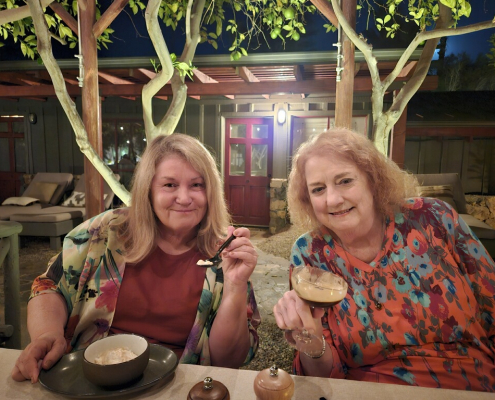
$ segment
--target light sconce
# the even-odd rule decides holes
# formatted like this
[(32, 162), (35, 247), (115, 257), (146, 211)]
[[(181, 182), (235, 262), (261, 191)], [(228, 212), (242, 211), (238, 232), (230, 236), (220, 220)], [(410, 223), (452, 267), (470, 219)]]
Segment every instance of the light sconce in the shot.
[(277, 113), (277, 122), (280, 124), (284, 124), (286, 121), (286, 110), (283, 108), (279, 108), (279, 109)]
[(37, 122), (37, 115), (35, 113), (31, 113), (28, 115), (28, 119), (31, 124), (36, 124)]

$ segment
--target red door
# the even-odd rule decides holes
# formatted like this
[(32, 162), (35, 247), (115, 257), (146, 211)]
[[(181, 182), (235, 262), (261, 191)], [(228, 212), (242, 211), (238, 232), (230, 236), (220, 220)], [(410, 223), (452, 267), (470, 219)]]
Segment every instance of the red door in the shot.
[(6, 198), (20, 196), (21, 180), (22, 176), (26, 171), (26, 150), (24, 136), (24, 124), (23, 117), (4, 117), (0, 116), (0, 205)]
[(236, 224), (264, 226), (268, 226), (270, 218), (269, 207), (270, 203), (269, 188), (272, 170), (273, 119), (251, 118), (247, 119), (226, 119), (225, 160), (226, 171), (225, 176), (225, 192), (230, 211)]

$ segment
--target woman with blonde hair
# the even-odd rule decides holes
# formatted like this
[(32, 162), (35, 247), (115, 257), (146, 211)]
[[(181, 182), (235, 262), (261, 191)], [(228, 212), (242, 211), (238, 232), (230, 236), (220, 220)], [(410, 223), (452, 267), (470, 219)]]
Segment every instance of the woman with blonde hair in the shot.
[(299, 148), (294, 158), (288, 189), (289, 212), (293, 222), (306, 226), (310, 231), (298, 238), (293, 247), (291, 257), (291, 273), (295, 267), (317, 268), (329, 271), (343, 278), (349, 287), (344, 300), (325, 311), (320, 308), (312, 309), (291, 290), (285, 293), (273, 309), (279, 327), (286, 330), (305, 329), (322, 339), (320, 350), (309, 352), (300, 346), (294, 361), (294, 372), (299, 374), (387, 383), (484, 391), (495, 391), (495, 264), (482, 245), (454, 209), (439, 199), (414, 197), (416, 180), (377, 151), (372, 142), (364, 136), (345, 129), (332, 129), (310, 139)]
[[(146, 337), (149, 342), (163, 345), (172, 349), (183, 363), (236, 367), (250, 362), (258, 347), (257, 327), (260, 321), (253, 290), (249, 278), (256, 265), (257, 254), (249, 239), (249, 229), (232, 227), (223, 196), (221, 179), (214, 159), (198, 140), (183, 134), (157, 137), (148, 145), (136, 170), (133, 180), (130, 207), (108, 211), (86, 221), (66, 236), (62, 252), (51, 260), (46, 272), (34, 281), (28, 308), (28, 328), (32, 341), (21, 354), (12, 372), (13, 379), (37, 381), (40, 368), (49, 369), (64, 353), (84, 348), (94, 341), (111, 334), (132, 333)], [(217, 267), (205, 268), (197, 265), (198, 260), (212, 257), (226, 237), (234, 234), (235, 238), (222, 254), (223, 262)]]

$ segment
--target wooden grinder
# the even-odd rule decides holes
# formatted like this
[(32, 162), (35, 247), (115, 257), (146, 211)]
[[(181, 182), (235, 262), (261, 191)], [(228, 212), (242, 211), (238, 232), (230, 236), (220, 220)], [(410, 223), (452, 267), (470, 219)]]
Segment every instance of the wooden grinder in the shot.
[(288, 373), (274, 365), (270, 368), (259, 372), (254, 381), (254, 390), (257, 400), (287, 400), (291, 399), (294, 393), (294, 382), (292, 378)]
[(197, 384), (193, 386), (188, 395), (187, 400), (230, 400), (230, 395), (228, 390), (225, 385), (218, 381), (213, 380), (211, 377), (206, 377), (202, 382), (198, 382)]

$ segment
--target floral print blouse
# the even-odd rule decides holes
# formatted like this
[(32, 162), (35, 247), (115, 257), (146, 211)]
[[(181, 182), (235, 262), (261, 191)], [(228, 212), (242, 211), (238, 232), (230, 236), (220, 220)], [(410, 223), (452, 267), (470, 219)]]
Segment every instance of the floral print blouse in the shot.
[[(123, 221), (127, 208), (108, 211), (86, 221), (68, 233), (64, 241), (62, 252), (50, 261), (46, 272), (34, 280), (30, 298), (52, 292), (60, 293), (66, 300), (69, 317), (65, 330), (65, 335), (68, 345), (68, 351), (83, 349), (96, 340), (106, 336), (112, 323), (120, 287), (125, 274), (126, 262), (117, 235), (117, 226)], [(195, 320), (180, 361), (181, 363), (210, 365), (208, 338), (211, 327), (221, 302), (223, 287), (223, 276), (221, 268), (208, 268)], [(260, 317), (251, 284), (249, 282), (246, 300), (247, 314), (247, 322), (250, 333), (250, 349), (245, 361), (246, 364), (253, 358), (257, 350), (259, 341), (256, 329), (260, 322)]]
[[(349, 285), (347, 296), (342, 302), (332, 307), (323, 318), (324, 335), (334, 358), (334, 367), (330, 377), (420, 386), (495, 392), (495, 264), (477, 238), (455, 211), (443, 201), (429, 198), (414, 198), (406, 201), (401, 211), (387, 219), (385, 236), (381, 251), (372, 262), (366, 263), (347, 253), (332, 237), (329, 231), (323, 229), (304, 234), (295, 242), (291, 256), (291, 269), (303, 265), (317, 266), (343, 277)], [(303, 374), (299, 354), (295, 354), (294, 373)]]

